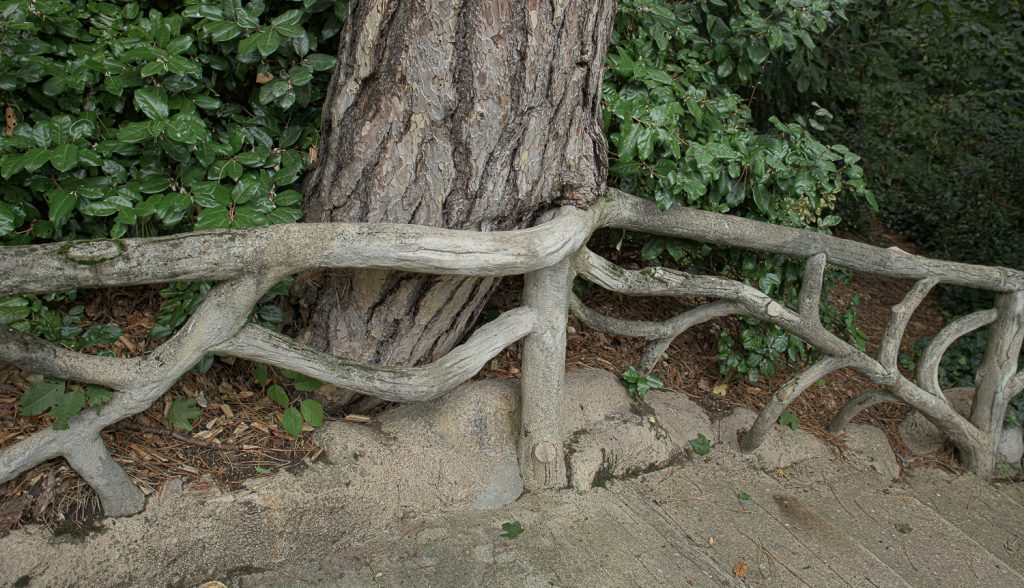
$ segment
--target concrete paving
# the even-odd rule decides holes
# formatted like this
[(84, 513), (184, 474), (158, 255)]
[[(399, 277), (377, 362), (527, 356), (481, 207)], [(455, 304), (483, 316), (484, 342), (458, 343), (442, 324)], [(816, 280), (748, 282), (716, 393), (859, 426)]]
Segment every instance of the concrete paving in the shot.
[[(842, 457), (803, 431), (777, 427), (759, 452), (742, 456), (736, 448), (736, 433), (752, 423), (754, 414), (741, 410), (715, 424), (683, 397), (652, 392), (653, 416), (630, 407), (614, 378), (592, 373), (570, 377), (571, 388), (587, 398), (566, 415), (581, 456), (606, 442), (609, 448), (595, 468), (590, 457), (580, 462), (572, 489), (525, 495), (509, 503), (518, 480), (507, 481), (515, 391), (506, 384), (478, 383), (437, 404), (402, 411), (376, 429), (335, 427), (321, 436), (328, 459), (294, 475), (285, 473), (252, 482), (244, 492), (226, 494), (176, 483), (161, 489), (141, 515), (102, 522), (102, 532), (83, 538), (55, 538), (44, 528), (21, 529), (0, 541), (0, 586), (201, 586), (213, 580), (232, 587), (365, 586), (602, 586), (1024, 586), (1024, 492), (1020, 485), (992, 484), (935, 470), (901, 471), (882, 433), (859, 425), (848, 432)], [(708, 457), (696, 455), (686, 442), (700, 433), (715, 442)], [(524, 528), (517, 538), (502, 537), (502, 524), (517, 522)], [(650, 471), (628, 479), (609, 479), (609, 473)]]

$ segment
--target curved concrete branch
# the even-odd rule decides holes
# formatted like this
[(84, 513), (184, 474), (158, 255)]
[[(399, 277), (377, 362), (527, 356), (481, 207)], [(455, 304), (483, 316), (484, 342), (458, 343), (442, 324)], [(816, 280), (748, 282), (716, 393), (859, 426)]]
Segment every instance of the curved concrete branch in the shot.
[(248, 324), (233, 338), (211, 349), (213, 353), (238, 357), (296, 371), (321, 381), (389, 401), (400, 402), (420, 402), (434, 399), (462, 384), (482, 369), (487, 362), (507, 347), (529, 334), (535, 325), (537, 315), (529, 308), (518, 308), (506, 312), (477, 330), (468, 340), (435, 362), (422, 367), (395, 367), (358, 364), (307, 347), (290, 338), (258, 326)]

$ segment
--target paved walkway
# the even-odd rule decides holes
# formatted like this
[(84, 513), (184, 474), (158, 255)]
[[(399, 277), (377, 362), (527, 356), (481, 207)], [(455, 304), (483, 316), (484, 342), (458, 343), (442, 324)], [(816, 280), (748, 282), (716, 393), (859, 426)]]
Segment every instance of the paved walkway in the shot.
[[(235, 586), (736, 586), (1024, 586), (1024, 492), (1020, 485), (987, 485), (970, 476), (957, 477), (937, 471), (919, 471), (896, 485), (874, 470), (825, 458), (811, 459), (789, 468), (765, 471), (726, 448), (717, 448), (709, 462), (697, 461), (582, 494), (567, 492), (530, 496), (504, 508), (402, 522), (400, 530), (355, 549), (336, 553), (315, 562), (300, 562), (277, 570), (238, 575), (227, 582)], [(502, 522), (520, 521), (525, 531), (513, 541), (500, 537)]]
[[(0, 586), (198, 586), (213, 579), (235, 587), (328, 586), (556, 586), (563, 587), (674, 586), (1024, 586), (1024, 487), (983, 483), (975, 478), (930, 470), (902, 473), (881, 430), (856, 425), (845, 435), (842, 455), (803, 431), (776, 426), (754, 455), (739, 455), (736, 432), (748, 428), (756, 415), (741, 408), (716, 424), (678, 393), (652, 393), (648, 399), (657, 416), (636, 414), (614, 375), (588, 372), (570, 375), (568, 390), (581, 399), (567, 403), (566, 428), (575, 433), (570, 460), (575, 484), (607, 483), (605, 487), (534, 494), (490, 510), (469, 510), (472, 505), (504, 504), (519, 494), (513, 430), (515, 392), (508, 382), (475, 382), (436, 402), (396, 409), (373, 428), (337, 423), (320, 430), (325, 459), (296, 474), (285, 472), (249, 481), (245, 490), (225, 495), (209, 484), (169, 483), (150, 496), (146, 511), (136, 516), (102, 521), (102, 531), (85, 538), (58, 538), (38, 527), (19, 530), (0, 541)], [(686, 441), (702, 434), (715, 442), (708, 457), (696, 456)], [(502, 524), (516, 522), (525, 530), (514, 540), (500, 536)], [(657, 469), (641, 477), (608, 481), (608, 473)]]

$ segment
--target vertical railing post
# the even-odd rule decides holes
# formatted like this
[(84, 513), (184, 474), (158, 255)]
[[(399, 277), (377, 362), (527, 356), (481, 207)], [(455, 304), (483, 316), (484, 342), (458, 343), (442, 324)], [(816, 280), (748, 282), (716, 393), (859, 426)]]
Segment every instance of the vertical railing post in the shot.
[(523, 347), (521, 393), (521, 425), (518, 443), (518, 454), (524, 485), (527, 490), (564, 487), (567, 483), (564, 455), (564, 392), (566, 337), (566, 325), (568, 309), (568, 296), (572, 280), (572, 265), (567, 259), (554, 265), (525, 275), (524, 304), (537, 314), (537, 323), (533, 332), (525, 338)]
[[(1007, 387), (1010, 380), (1016, 373), (1018, 368), (1018, 360), (1024, 340), (1024, 292), (997, 293), (995, 304), (997, 317), (990, 327), (984, 355), (976, 377), (976, 394), (971, 413), (971, 422), (982, 431), (993, 435), (993, 443), (998, 443), (998, 436), (1009, 400)], [(972, 468), (977, 471), (980, 465), (982, 470), (995, 464), (979, 464)]]

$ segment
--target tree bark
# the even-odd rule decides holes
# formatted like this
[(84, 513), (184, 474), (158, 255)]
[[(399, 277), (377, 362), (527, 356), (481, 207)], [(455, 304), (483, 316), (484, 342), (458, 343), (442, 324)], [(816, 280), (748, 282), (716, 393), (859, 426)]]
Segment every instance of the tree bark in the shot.
[[(530, 226), (543, 211), (556, 204), (571, 203), (585, 207), (603, 192), (607, 168), (607, 145), (601, 127), (602, 70), (614, 12), (615, 0), (352, 0), (335, 74), (325, 101), (319, 159), (304, 188), (307, 222), (392, 222), (487, 231)], [(496, 285), (497, 279), (438, 277), (376, 271), (320, 272), (298, 280), (295, 290), (305, 330), (301, 338), (309, 345), (353, 360), (393, 365), (414, 365), (430, 361), (449, 351), (469, 328)]]

